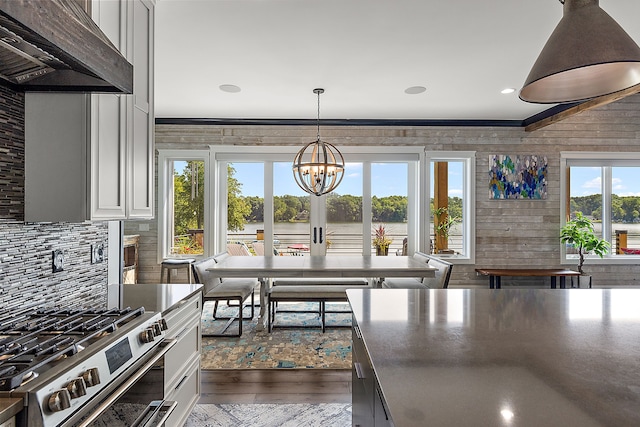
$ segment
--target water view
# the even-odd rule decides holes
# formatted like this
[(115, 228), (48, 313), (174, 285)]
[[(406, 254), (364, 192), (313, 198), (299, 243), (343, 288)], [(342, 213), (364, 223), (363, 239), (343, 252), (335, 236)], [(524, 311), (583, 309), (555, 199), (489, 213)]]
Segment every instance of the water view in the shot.
[[(361, 254), (362, 249), (362, 225), (357, 223), (328, 223), (326, 232), (329, 245), (327, 254)], [(309, 222), (288, 222), (286, 223), (275, 223), (274, 228), (274, 239), (276, 243), (276, 248), (280, 253), (301, 252), (289, 246), (301, 244), (309, 245), (310, 239)], [(390, 255), (395, 253), (402, 248), (403, 239), (407, 236), (407, 222), (384, 223), (388, 234), (392, 241), (388, 251)], [(257, 239), (258, 230), (264, 230), (264, 223), (247, 223), (244, 230), (237, 232), (228, 231), (228, 240), (244, 241), (247, 245)], [(454, 249), (461, 247), (460, 232), (453, 229), (450, 239), (450, 247)], [(371, 248), (373, 255), (376, 249)]]
[[(362, 225), (357, 223), (327, 223), (327, 238), (331, 242), (327, 250), (328, 254), (361, 254), (362, 242)], [(303, 222), (288, 222), (274, 224), (276, 247), (279, 253), (304, 252), (304, 250), (296, 249), (294, 245), (308, 245), (310, 241), (309, 223)], [(615, 230), (627, 230), (627, 247), (640, 249), (640, 224), (613, 224), (612, 229), (613, 238), (612, 251), (616, 252)], [(407, 223), (385, 223), (388, 233), (393, 240), (389, 249), (389, 254), (395, 254), (397, 250), (401, 249), (403, 239), (407, 234)], [(242, 241), (248, 245), (257, 239), (257, 230), (264, 230), (264, 222), (247, 223), (244, 230), (237, 232), (228, 232), (228, 239)], [(461, 248), (461, 233), (457, 224), (452, 230), (450, 237), (450, 248), (455, 250)], [(601, 223), (595, 223), (596, 232), (601, 233)], [(376, 250), (372, 248), (372, 255)]]

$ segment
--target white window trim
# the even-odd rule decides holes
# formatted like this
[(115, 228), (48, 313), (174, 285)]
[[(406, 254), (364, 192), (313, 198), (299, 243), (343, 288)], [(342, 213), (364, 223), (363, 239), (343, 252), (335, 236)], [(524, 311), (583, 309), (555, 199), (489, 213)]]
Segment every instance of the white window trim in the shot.
[[(464, 247), (468, 249), (468, 254), (464, 255), (438, 255), (455, 264), (475, 264), (475, 189), (476, 151), (431, 151), (425, 150), (425, 157), (426, 167), (422, 168), (425, 174), (423, 178), (425, 185), (426, 202), (422, 205), (421, 214), (423, 219), (423, 223), (429, 223), (431, 216), (429, 211), (430, 201), (432, 196), (431, 192), (430, 173), (429, 173), (431, 162), (437, 161), (450, 162), (462, 162), (464, 175), (463, 180), (463, 192), (465, 197), (463, 199), (463, 215), (466, 219), (463, 223), (463, 237)], [(426, 252), (428, 252), (428, 244), (430, 238), (428, 227), (423, 227), (423, 235), (421, 240), (427, 243), (427, 248)]]
[[(158, 150), (158, 248), (157, 259), (159, 264), (168, 257), (175, 258), (181, 257), (177, 255), (170, 255), (170, 249), (172, 245), (170, 233), (168, 225), (172, 215), (170, 209), (174, 205), (168, 201), (172, 197), (173, 179), (173, 170), (170, 166), (170, 162), (177, 161), (200, 160), (204, 161), (204, 179), (206, 183), (210, 181), (210, 150)], [(204, 256), (208, 256), (212, 254), (211, 237), (211, 215), (207, 214), (210, 206), (211, 188), (208, 184), (204, 190), (204, 206), (205, 208), (203, 246)]]
[[(597, 167), (610, 166), (635, 166), (640, 167), (640, 152), (569, 152), (560, 152), (560, 228), (566, 224), (566, 200), (568, 196), (566, 185), (567, 181), (566, 170), (573, 160), (581, 166), (593, 166)], [(607, 254), (602, 259), (595, 255), (585, 256), (585, 264), (640, 264), (640, 255), (625, 255)], [(611, 169), (602, 174), (603, 209), (602, 210), (603, 221), (610, 225), (611, 191)], [(577, 258), (567, 258), (566, 246), (562, 244), (558, 237), (558, 242), (561, 248), (560, 262), (564, 265), (573, 265), (577, 264)], [(603, 238), (612, 243), (613, 238), (610, 227), (603, 227)]]

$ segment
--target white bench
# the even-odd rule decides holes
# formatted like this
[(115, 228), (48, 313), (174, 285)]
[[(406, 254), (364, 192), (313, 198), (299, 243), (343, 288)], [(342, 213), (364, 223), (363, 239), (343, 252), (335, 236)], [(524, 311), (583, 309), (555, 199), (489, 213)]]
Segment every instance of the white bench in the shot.
[(326, 302), (347, 302), (346, 290), (352, 288), (357, 288), (372, 287), (375, 282), (373, 279), (360, 278), (302, 278), (298, 279), (290, 278), (284, 278), (282, 279), (273, 279), (269, 288), (268, 329), (270, 333), (274, 327), (275, 315), (277, 311), (284, 312), (289, 312), (286, 310), (277, 310), (277, 306), (278, 302), (313, 302), (318, 303), (318, 310), (313, 312), (318, 314), (320, 318), (322, 332), (326, 331), (326, 313), (336, 312), (326, 310)]

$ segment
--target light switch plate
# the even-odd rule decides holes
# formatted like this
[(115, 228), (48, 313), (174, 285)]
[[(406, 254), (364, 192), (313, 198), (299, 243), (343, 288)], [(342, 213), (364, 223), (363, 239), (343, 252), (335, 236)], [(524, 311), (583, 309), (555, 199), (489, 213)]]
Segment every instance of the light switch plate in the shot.
[(53, 273), (59, 272), (64, 270), (64, 255), (62, 250), (53, 250), (52, 253), (52, 269)]

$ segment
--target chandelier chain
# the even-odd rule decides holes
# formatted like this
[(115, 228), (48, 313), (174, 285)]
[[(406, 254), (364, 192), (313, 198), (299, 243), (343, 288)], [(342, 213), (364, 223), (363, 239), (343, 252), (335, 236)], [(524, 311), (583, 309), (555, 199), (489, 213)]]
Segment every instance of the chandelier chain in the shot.
[(316, 90), (317, 96), (317, 139), (320, 140), (320, 94), (323, 93), (319, 90)]

